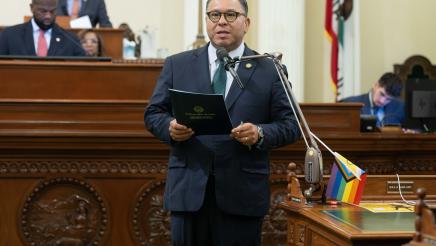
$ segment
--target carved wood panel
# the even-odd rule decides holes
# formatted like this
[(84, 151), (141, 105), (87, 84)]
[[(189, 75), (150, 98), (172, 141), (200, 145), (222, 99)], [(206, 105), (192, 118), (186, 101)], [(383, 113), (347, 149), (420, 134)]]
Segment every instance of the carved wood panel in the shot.
[(167, 245), (171, 245), (170, 224), (170, 212), (163, 210), (163, 193), (165, 182), (163, 181), (159, 181), (143, 188), (138, 197), (132, 215), (132, 231), (137, 245), (156, 246)]
[(42, 181), (30, 194), (26, 199), (21, 214), (21, 232), (25, 241), (30, 245), (40, 246), (71, 245), (101, 245), (105, 243), (103, 239), (106, 234), (109, 222), (107, 211), (107, 207), (102, 198), (95, 189), (85, 181), (73, 178), (57, 178), (55, 179)]

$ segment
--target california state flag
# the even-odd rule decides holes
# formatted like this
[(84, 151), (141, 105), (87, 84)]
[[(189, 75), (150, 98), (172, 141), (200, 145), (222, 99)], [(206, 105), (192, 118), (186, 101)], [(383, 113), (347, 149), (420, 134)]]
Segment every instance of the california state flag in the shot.
[(354, 40), (355, 38), (353, 26), (354, 24), (352, 12), (349, 12), (348, 19), (345, 19), (344, 14), (344, 5), (345, 3), (353, 5), (353, 0), (326, 0), (325, 32), (331, 45), (330, 74), (330, 81), (336, 97), (336, 102), (348, 96), (354, 95), (356, 84), (359, 81), (356, 73), (355, 58), (356, 50), (354, 46)]

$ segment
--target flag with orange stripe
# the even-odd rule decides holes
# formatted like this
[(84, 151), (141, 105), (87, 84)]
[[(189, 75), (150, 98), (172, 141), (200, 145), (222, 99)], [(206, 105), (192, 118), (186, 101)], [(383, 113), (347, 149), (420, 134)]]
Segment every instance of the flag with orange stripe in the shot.
[(334, 154), (336, 161), (332, 168), (330, 177), (326, 193), (326, 197), (332, 199), (344, 202), (358, 205), (361, 200), (366, 180), (366, 175), (365, 171), (361, 169), (356, 165), (351, 162), (341, 155), (334, 151)]

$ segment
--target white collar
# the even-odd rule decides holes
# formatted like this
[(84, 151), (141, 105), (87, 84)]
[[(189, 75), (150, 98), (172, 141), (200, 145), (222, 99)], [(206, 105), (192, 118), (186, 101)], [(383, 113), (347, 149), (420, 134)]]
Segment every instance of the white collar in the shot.
[[(208, 50), (209, 64), (211, 65), (216, 62), (217, 58), (216, 51), (217, 50), (210, 42), (208, 46)], [(239, 46), (238, 48), (229, 52), (229, 56), (232, 58), (237, 57), (241, 57), (243, 54), (245, 49), (245, 45), (243, 41)]]

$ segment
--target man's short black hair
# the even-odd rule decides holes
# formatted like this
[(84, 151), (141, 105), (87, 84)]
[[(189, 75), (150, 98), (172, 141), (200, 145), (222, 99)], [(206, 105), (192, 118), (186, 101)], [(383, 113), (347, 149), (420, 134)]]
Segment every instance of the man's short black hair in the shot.
[(381, 76), (378, 82), (380, 86), (384, 88), (387, 94), (393, 97), (400, 97), (403, 86), (403, 83), (400, 77), (394, 73), (388, 72)]
[[(240, 3), (244, 10), (244, 14), (247, 15), (248, 15), (248, 5), (246, 0), (239, 0)], [(206, 6), (206, 10), (208, 6), (211, 0), (207, 0)]]

